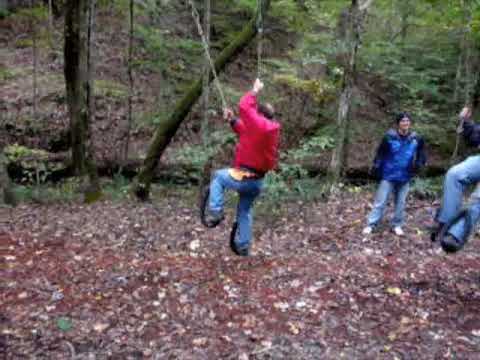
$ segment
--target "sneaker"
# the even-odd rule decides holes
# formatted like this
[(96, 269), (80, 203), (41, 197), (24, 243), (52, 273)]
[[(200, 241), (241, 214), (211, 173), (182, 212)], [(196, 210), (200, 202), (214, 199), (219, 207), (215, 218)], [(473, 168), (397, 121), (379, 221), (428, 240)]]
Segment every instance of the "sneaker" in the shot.
[(224, 220), (224, 216), (223, 211), (213, 211), (207, 208), (206, 210), (205, 208), (205, 216), (204, 214), (205, 225), (210, 228), (216, 227), (217, 226)]
[(367, 226), (362, 230), (362, 234), (364, 235), (368, 235), (372, 233), (373, 231), (373, 227), (371, 226)]
[(452, 235), (451, 234), (447, 234), (441, 239), (440, 243), (443, 250), (448, 253), (454, 253), (460, 250), (463, 246), (463, 244), (456, 238)]
[(395, 235), (400, 236), (404, 236), (404, 234), (405, 234), (403, 230), (400, 226), (397, 226), (393, 228), (393, 233), (394, 231)]
[(250, 251), (248, 247), (240, 249), (237, 249), (236, 254), (239, 256), (248, 257), (250, 255)]

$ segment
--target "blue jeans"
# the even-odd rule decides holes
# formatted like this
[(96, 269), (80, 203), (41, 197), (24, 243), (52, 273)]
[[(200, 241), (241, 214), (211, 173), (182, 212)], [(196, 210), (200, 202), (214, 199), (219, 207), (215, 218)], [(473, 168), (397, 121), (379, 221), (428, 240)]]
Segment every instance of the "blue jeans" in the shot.
[[(449, 228), (448, 232), (456, 238), (459, 239), (464, 239), (465, 235), (465, 220), (462, 218), (452, 226)], [(472, 218), (472, 231), (474, 231), (476, 224), (480, 218), (480, 201), (478, 200), (469, 206), (469, 212)]]
[[(458, 171), (462, 172), (465, 166), (470, 166), (471, 171), (475, 169), (476, 165), (480, 166), (480, 164), (476, 162), (480, 156), (471, 156), (461, 163), (453, 167), (448, 171), (445, 179), (444, 198), (443, 204), (446, 202), (447, 194), (447, 178), (449, 178), (448, 184), (450, 185), (463, 182), (458, 180), (460, 177)], [(478, 184), (477, 187), (470, 197), (468, 207), (472, 221), (472, 229), (474, 232), (475, 226), (480, 218), (480, 187)], [(452, 235), (458, 239), (464, 239), (465, 235), (465, 219), (461, 219), (453, 225), (448, 231)], [(446, 221), (450, 221), (455, 214), (446, 211), (442, 211), (444, 207), (442, 205), (442, 210), (440, 210), (437, 220), (442, 222), (444, 221), (440, 220), (441, 215), (445, 216), (445, 214), (452, 216)], [(459, 201), (454, 203), (458, 210), (460, 209), (463, 193), (463, 189), (461, 189)], [(470, 175), (469, 180), (476, 177), (471, 175)], [(447, 201), (447, 205), (452, 204), (450, 203), (451, 199)], [(452, 181), (454, 177), (458, 177), (456, 181)], [(467, 186), (471, 181), (464, 182)], [(469, 159), (471, 158), (478, 158), (476, 159)], [(461, 166), (457, 168), (460, 164)], [(461, 187), (461, 185), (456, 187)]]
[(225, 189), (231, 189), (237, 191), (239, 195), (239, 200), (237, 208), (237, 219), (239, 235), (235, 237), (235, 243), (239, 249), (249, 248), (252, 236), (252, 206), (254, 201), (261, 192), (263, 184), (263, 179), (247, 179), (238, 181), (231, 177), (228, 169), (222, 169), (215, 172), (213, 179), (210, 185), (210, 190), (209, 207), (212, 212), (223, 211), (224, 203), (224, 195)]
[(372, 211), (370, 213), (367, 220), (369, 226), (376, 226), (383, 216), (384, 211), (388, 201), (389, 196), (393, 191), (394, 197), (395, 209), (392, 224), (393, 227), (402, 226), (404, 221), (404, 211), (409, 188), (409, 182), (402, 183), (387, 181), (389, 180), (382, 180), (377, 190)]
[(465, 188), (470, 185), (480, 181), (480, 155), (474, 155), (476, 156), (471, 156), (462, 162), (450, 168), (445, 177), (444, 183), (442, 204), (436, 219), (438, 222), (445, 223), (449, 222), (457, 214), (461, 207)]

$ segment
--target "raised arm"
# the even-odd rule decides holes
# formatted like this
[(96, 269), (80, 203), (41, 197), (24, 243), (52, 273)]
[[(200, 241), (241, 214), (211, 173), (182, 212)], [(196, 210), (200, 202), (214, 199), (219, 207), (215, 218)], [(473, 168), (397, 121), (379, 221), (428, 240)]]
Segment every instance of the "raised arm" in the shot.
[(253, 122), (257, 123), (262, 121), (263, 117), (258, 113), (257, 106), (257, 101), (256, 97), (259, 92), (263, 89), (263, 83), (258, 79), (256, 79), (252, 90), (247, 92), (240, 100), (239, 105), (240, 118), (247, 123)]

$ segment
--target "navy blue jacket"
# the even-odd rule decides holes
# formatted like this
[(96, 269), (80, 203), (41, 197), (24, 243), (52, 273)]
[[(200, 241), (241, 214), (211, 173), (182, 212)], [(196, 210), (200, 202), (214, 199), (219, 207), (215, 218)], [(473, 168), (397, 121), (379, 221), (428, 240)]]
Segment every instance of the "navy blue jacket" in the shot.
[(426, 161), (426, 156), (424, 150), (424, 140), (414, 132), (412, 132), (404, 136), (399, 134), (396, 130), (390, 129), (385, 135), (377, 150), (373, 167), (375, 173), (383, 180), (405, 183), (409, 181), (421, 167), (425, 165)]
[(472, 121), (467, 119), (463, 119), (463, 136), (465, 140), (466, 143), (470, 146), (476, 147), (480, 146), (480, 125), (476, 124)]

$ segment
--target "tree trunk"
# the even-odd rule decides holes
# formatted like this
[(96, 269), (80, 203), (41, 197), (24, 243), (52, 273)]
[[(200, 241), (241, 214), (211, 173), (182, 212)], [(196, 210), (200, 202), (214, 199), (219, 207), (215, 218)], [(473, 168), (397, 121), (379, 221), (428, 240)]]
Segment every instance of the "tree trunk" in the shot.
[(129, 7), (129, 22), (130, 26), (129, 35), (128, 58), (128, 72), (129, 86), (128, 103), (127, 126), (125, 143), (124, 148), (123, 160), (126, 162), (128, 158), (130, 135), (132, 124), (132, 117), (133, 95), (134, 91), (133, 74), (133, 47), (134, 25), (134, 0), (130, 0)]
[[(208, 115), (209, 101), (210, 65), (208, 59), (205, 59), (204, 68), (203, 91), (203, 118), (201, 130), (202, 140), (205, 147), (208, 144), (209, 126), (209, 113)], [(206, 40), (207, 46), (210, 49), (210, 34), (211, 12), (211, 0), (204, 0), (204, 32)]]
[(85, 30), (88, 26), (88, 0), (66, 0), (65, 27), (64, 70), (66, 85), (67, 102), (70, 120), (72, 159), (72, 167), (76, 175), (84, 175), (87, 171), (86, 144), (88, 117), (88, 101), (87, 97), (88, 79), (88, 58), (88, 34)]
[(340, 50), (346, 53), (341, 57), (345, 59), (344, 64), (344, 72), (342, 84), (342, 92), (340, 96), (339, 105), (337, 116), (337, 133), (336, 146), (333, 152), (329, 168), (329, 176), (332, 183), (338, 182), (344, 171), (347, 165), (348, 147), (350, 119), (353, 89), (355, 84), (356, 70), (356, 60), (360, 39), (361, 27), (365, 13), (372, 1), (365, 1), (353, 0), (347, 14), (342, 14), (341, 21), (341, 32), (344, 36), (340, 44)]
[(457, 106), (459, 101), (459, 94), (462, 80), (462, 76), (464, 67), (464, 63), (465, 41), (465, 34), (464, 34), (461, 41), (460, 46), (460, 52), (458, 56), (458, 60), (456, 73), (455, 80), (454, 89), (453, 100), (454, 106)]
[(401, 25), (400, 34), (402, 42), (403, 43), (405, 43), (406, 38), (409, 24), (409, 18), (412, 14), (413, 12), (412, 5), (410, 0), (403, 0), (399, 2), (401, 19)]
[[(38, 99), (37, 92), (37, 68), (38, 68), (37, 64), (38, 60), (37, 50), (37, 46), (36, 23), (36, 19), (33, 13), (31, 16), (31, 27), (33, 54), (33, 118), (36, 122), (37, 118), (37, 97)], [(31, 0), (30, 5), (33, 10), (33, 0)]]
[(3, 146), (0, 149), (0, 207), (7, 205), (15, 205), (16, 203), (15, 197), (12, 189), (12, 185), (7, 171), (7, 160), (3, 152)]
[(478, 80), (479, 73), (478, 64), (479, 61), (478, 56), (478, 51), (475, 47), (474, 41), (471, 37), (470, 33), (466, 41), (465, 62), (465, 76), (466, 80), (465, 91), (465, 104), (468, 106), (472, 106), (473, 102), (473, 96), (475, 87)]
[(54, 30), (53, 25), (53, 13), (52, 0), (48, 0), (48, 27), (49, 27), (48, 31), (49, 35), (48, 35), (50, 46), (51, 47), (53, 48), (53, 34)]
[[(190, 88), (185, 95), (177, 104), (174, 110), (168, 119), (158, 125), (148, 152), (134, 189), (137, 196), (141, 199), (147, 199), (149, 195), (150, 185), (154, 170), (158, 164), (161, 156), (192, 107), (202, 94), (203, 81), (203, 77), (193, 82)], [(257, 32), (256, 25), (257, 13), (254, 18), (245, 26), (241, 32), (219, 55), (214, 64), (215, 69), (218, 73), (222, 71), (228, 63), (232, 61), (237, 54), (254, 38)], [(267, 0), (264, 3), (264, 15), (269, 6), (271, 1)], [(212, 70), (209, 70), (209, 80), (211, 81)]]
[(95, 117), (95, 93), (94, 88), (95, 66), (95, 56), (96, 8), (96, 0), (89, 0), (87, 30), (87, 80), (86, 84), (87, 100), (87, 111), (88, 111), (86, 123), (86, 162), (89, 184), (85, 192), (85, 201), (89, 203), (98, 199), (101, 195), (101, 189), (93, 148), (93, 138), (91, 130), (92, 126), (91, 125)]

